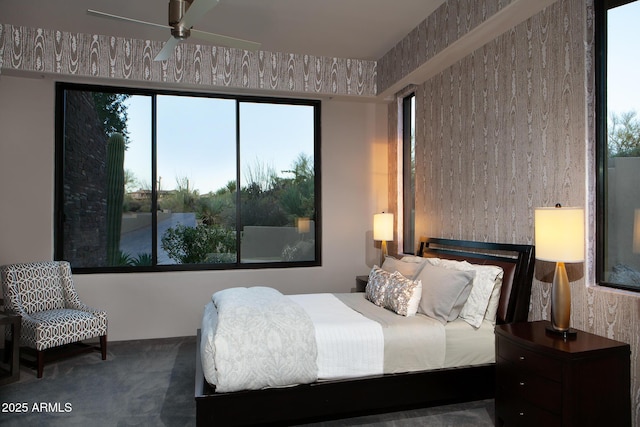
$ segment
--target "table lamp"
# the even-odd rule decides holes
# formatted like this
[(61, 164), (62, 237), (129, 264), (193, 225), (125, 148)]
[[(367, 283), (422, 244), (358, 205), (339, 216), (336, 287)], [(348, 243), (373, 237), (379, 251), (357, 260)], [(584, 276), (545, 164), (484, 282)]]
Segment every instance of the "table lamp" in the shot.
[(556, 263), (552, 287), (551, 300), (551, 325), (547, 328), (549, 332), (562, 335), (564, 338), (575, 337), (576, 331), (570, 328), (571, 294), (565, 263), (574, 263), (584, 261), (584, 241), (585, 237), (584, 224), (584, 212), (582, 208), (570, 207), (562, 207), (558, 204), (554, 207), (535, 208), (535, 247), (536, 259)]
[(377, 241), (381, 241), (381, 261), (380, 265), (382, 265), (387, 254), (387, 241), (393, 240), (393, 213), (384, 213), (374, 214), (373, 227), (373, 239)]

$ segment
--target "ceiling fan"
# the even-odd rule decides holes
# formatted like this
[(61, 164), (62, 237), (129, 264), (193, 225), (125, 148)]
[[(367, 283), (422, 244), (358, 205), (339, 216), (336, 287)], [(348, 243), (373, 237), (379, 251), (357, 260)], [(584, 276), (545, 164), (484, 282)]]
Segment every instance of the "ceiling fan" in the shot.
[(219, 45), (235, 48), (253, 51), (259, 49), (260, 45), (259, 43), (212, 33), (196, 30), (191, 27), (198, 21), (209, 11), (218, 4), (219, 0), (169, 0), (168, 9), (168, 25), (159, 24), (121, 16), (90, 9), (86, 10), (88, 14), (101, 17), (170, 29), (171, 36), (154, 59), (154, 61), (160, 61), (168, 59), (171, 55), (179, 42), (186, 39), (191, 36)]

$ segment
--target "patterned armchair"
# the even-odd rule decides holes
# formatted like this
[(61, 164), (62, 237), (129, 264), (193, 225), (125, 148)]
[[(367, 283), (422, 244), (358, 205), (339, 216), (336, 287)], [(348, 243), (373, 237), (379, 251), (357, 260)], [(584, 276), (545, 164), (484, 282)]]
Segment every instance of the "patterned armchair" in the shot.
[(5, 265), (0, 270), (5, 310), (18, 314), (22, 317), (19, 344), (34, 349), (36, 353), (37, 377), (42, 378), (45, 356), (45, 350), (100, 336), (100, 348), (102, 355), (102, 360), (106, 360), (107, 340), (107, 315), (105, 311), (96, 310), (85, 305), (80, 301), (73, 283), (70, 265), (66, 260)]

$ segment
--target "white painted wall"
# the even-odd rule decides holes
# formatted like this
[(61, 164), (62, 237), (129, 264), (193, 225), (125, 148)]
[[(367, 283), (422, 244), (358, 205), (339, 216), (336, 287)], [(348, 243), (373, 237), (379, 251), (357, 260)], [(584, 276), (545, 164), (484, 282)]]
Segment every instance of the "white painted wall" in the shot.
[[(372, 214), (387, 209), (387, 155), (386, 151), (387, 125), (386, 105), (325, 99), (322, 104), (322, 187), (323, 243), (322, 266), (310, 268), (119, 274), (75, 274), (75, 283), (81, 298), (88, 304), (107, 310), (109, 315), (109, 340), (123, 340), (194, 335), (199, 326), (202, 310), (213, 292), (227, 287), (259, 285), (273, 286), (284, 293), (349, 292), (355, 285), (355, 276), (367, 273), (379, 255), (371, 238)], [(0, 264), (53, 259), (54, 156), (55, 87), (52, 78), (28, 78), (0, 74)]]

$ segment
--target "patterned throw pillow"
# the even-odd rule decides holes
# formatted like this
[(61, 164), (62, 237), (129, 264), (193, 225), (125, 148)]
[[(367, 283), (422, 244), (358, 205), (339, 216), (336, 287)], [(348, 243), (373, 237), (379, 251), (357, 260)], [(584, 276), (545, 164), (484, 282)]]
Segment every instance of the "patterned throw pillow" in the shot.
[(412, 280), (405, 277), (400, 273), (396, 271), (391, 276), (390, 284), (385, 291), (385, 307), (402, 316), (412, 316), (416, 314), (420, 300), (420, 296), (422, 292), (422, 283), (418, 280)]
[(365, 295), (367, 299), (376, 305), (384, 307), (385, 293), (391, 279), (391, 273), (387, 272), (376, 265), (375, 264), (370, 273), (367, 285), (365, 291)]
[(373, 303), (381, 307), (389, 309), (402, 316), (412, 316), (416, 314), (420, 300), (422, 289), (421, 281), (412, 280), (405, 277), (400, 273), (396, 271), (392, 273), (381, 269), (376, 264), (370, 272), (369, 279), (365, 292), (366, 298)]

